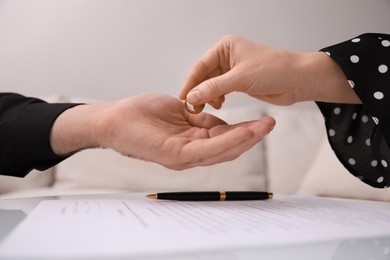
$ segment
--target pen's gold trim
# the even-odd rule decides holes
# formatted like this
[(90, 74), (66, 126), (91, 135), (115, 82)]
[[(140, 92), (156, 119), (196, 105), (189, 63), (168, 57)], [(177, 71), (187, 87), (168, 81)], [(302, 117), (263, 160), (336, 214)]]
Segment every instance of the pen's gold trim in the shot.
[(157, 199), (158, 198), (157, 194), (149, 194), (145, 196), (148, 198), (151, 199)]
[(220, 191), (220, 201), (225, 201), (226, 199), (226, 192), (224, 191)]

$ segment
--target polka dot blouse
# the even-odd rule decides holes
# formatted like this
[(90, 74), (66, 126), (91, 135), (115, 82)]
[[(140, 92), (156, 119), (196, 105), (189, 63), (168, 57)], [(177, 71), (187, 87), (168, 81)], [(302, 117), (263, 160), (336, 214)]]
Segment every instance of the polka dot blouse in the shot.
[(390, 35), (384, 34), (367, 33), (341, 43), (322, 49), (326, 53), (338, 63), (346, 76), (350, 85), (363, 103), (358, 105), (352, 104), (341, 104), (316, 102), (324, 116), (329, 141), (338, 158), (353, 175), (371, 186), (381, 188), (390, 187), (390, 60)]

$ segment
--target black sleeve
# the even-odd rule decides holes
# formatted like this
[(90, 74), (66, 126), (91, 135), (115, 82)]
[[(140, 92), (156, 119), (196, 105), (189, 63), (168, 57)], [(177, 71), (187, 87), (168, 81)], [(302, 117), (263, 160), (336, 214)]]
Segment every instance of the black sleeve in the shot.
[(21, 95), (13, 93), (0, 93), (0, 174), (23, 177), (33, 169), (44, 170), (51, 167), (65, 159), (56, 155), (52, 150), (50, 143), (50, 133), (52, 125), (57, 117), (65, 110), (78, 104), (50, 104), (36, 98), (25, 97)]
[(329, 141), (338, 158), (352, 174), (366, 183), (374, 187), (382, 188), (390, 186), (390, 67), (390, 35), (385, 34), (367, 33), (349, 40), (320, 50), (325, 52), (337, 62), (346, 76), (350, 85), (362, 101), (362, 105), (340, 104), (316, 102), (325, 118), (325, 122)]

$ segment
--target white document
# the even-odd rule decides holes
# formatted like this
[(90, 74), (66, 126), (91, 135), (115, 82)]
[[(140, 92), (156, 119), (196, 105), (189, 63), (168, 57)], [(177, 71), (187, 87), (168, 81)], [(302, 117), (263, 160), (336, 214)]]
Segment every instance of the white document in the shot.
[(390, 236), (390, 210), (380, 210), (358, 205), (301, 195), (292, 196), (275, 196), (274, 199), (261, 201), (181, 202), (152, 200), (139, 196), (122, 200), (54, 200), (42, 201), (0, 246), (0, 258), (54, 259), (59, 258), (119, 258), (127, 256), (154, 255), (169, 253), (199, 252), (213, 250), (228, 250), (297, 244), (301, 243), (359, 238)]

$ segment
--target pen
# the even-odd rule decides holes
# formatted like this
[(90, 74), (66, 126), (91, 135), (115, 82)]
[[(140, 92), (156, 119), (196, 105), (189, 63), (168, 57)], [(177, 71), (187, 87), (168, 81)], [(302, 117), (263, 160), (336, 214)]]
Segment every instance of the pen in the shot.
[(165, 192), (161, 193), (149, 194), (145, 197), (152, 199), (172, 200), (183, 201), (224, 201), (253, 200), (264, 200), (273, 198), (273, 193), (269, 192), (245, 191), (201, 191), (199, 192)]

